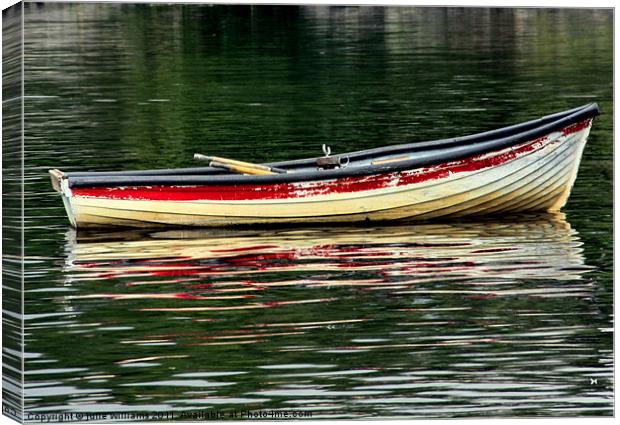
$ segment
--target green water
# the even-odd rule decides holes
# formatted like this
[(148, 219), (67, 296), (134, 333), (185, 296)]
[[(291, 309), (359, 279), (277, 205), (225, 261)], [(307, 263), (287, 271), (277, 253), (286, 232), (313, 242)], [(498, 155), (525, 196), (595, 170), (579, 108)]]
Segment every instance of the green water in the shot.
[[(612, 11), (593, 10), (337, 7), (283, 7), (84, 4), (25, 4), (25, 73), (26, 333), (26, 412), (152, 412), (179, 416), (184, 412), (230, 415), (240, 411), (295, 412), (315, 418), (419, 418), (571, 416), (608, 416), (613, 414), (612, 249)], [(574, 190), (563, 215), (541, 215), (389, 227), (146, 232), (76, 234), (68, 226), (61, 201), (51, 189), (46, 170), (81, 171), (193, 166), (193, 152), (264, 162), (320, 155), (323, 142), (339, 152), (476, 133), (592, 102), (598, 102), (603, 114), (595, 120)]]

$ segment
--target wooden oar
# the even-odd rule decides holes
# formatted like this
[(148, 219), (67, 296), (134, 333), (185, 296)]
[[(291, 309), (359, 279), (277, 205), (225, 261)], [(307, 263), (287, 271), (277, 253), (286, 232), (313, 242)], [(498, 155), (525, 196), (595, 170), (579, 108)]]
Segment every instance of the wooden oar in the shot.
[[(280, 174), (287, 173), (287, 170), (263, 165), (214, 156), (208, 156), (196, 153), (193, 158), (197, 160), (209, 161), (211, 166), (228, 169), (237, 173), (236, 169), (243, 169), (242, 173), (247, 174)], [(223, 167), (220, 165), (225, 165), (228, 167)]]
[(376, 160), (371, 162), (372, 165), (378, 165), (407, 160), (412, 158), (408, 155), (404, 155), (406, 156), (403, 156), (392, 158), (381, 160)]
[(273, 173), (275, 172), (260, 169), (225, 163), (223, 163), (216, 161), (210, 161), (209, 166), (217, 168), (221, 168), (229, 171), (241, 174), (260, 175), (272, 175), (277, 173)]

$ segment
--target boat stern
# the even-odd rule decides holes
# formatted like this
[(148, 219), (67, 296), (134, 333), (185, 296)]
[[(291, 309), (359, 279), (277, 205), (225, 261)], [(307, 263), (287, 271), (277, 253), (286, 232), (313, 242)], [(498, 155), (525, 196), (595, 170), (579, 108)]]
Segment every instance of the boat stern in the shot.
[(74, 209), (72, 205), (72, 198), (71, 191), (68, 184), (68, 179), (65, 173), (57, 169), (50, 169), (49, 172), (52, 186), (54, 190), (60, 194), (69, 220), (73, 227), (77, 228)]

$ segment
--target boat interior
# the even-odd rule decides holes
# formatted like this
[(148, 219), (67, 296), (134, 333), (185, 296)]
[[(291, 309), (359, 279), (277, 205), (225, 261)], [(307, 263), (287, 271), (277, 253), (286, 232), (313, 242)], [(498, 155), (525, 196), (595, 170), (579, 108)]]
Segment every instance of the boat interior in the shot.
[(275, 167), (281, 172), (265, 175), (247, 175), (211, 166), (205, 167), (131, 171), (95, 172), (77, 172), (61, 173), (61, 177), (69, 179), (69, 187), (82, 187), (173, 184), (183, 185), (202, 184), (218, 184), (269, 183), (327, 179), (340, 177), (366, 175), (410, 169), (440, 163), (509, 147), (562, 129), (567, 126), (599, 114), (599, 109), (597, 103), (590, 103), (577, 108), (557, 113), (527, 122), (468, 136), (421, 142), (402, 144), (335, 155), (330, 155), (329, 147), (323, 146), (325, 156), (265, 164), (262, 166)]

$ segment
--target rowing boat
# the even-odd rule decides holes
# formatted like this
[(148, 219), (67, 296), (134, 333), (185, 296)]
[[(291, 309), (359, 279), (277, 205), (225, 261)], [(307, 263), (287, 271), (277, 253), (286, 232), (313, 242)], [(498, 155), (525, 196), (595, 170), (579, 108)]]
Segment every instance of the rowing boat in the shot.
[(417, 220), (536, 211), (558, 211), (565, 205), (577, 175), (581, 156), (595, 116), (599, 114), (598, 104), (594, 103), (512, 126), (463, 137), (396, 145), (331, 156), (329, 151), (322, 157), (263, 164), (265, 170), (278, 169), (278, 174), (267, 171), (259, 175), (241, 174), (215, 167), (109, 172), (63, 172), (56, 169), (50, 170), (53, 187), (61, 194), (71, 224), (78, 228), (118, 226), (124, 227), (253, 225), (257, 224)]

